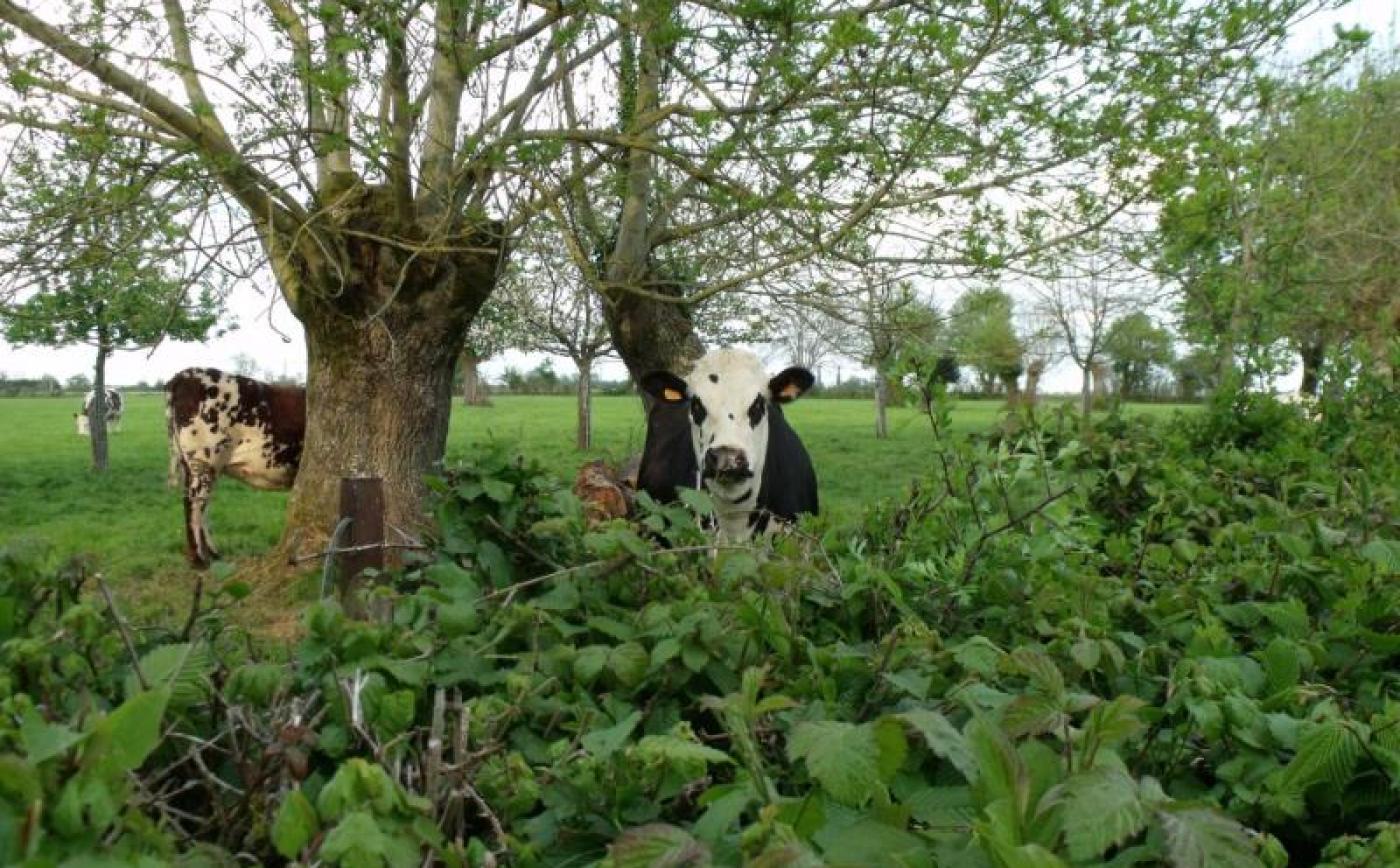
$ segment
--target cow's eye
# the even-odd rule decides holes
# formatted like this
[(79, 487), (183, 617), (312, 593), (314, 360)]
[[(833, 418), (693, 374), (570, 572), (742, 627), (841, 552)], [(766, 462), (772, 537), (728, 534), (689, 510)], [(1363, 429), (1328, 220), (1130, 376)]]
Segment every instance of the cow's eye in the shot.
[(766, 402), (763, 396), (759, 394), (748, 409), (748, 417), (752, 427), (756, 427), (762, 420), (766, 411)]
[(703, 422), (707, 415), (707, 410), (698, 398), (692, 398), (690, 404), (690, 411), (692, 419), (697, 426)]

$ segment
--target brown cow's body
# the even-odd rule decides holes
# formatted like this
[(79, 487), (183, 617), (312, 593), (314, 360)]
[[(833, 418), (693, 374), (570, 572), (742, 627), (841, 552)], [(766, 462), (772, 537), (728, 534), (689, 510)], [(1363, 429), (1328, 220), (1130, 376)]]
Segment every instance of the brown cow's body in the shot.
[(175, 375), (166, 385), (167, 420), (172, 456), (172, 470), (178, 468), (184, 498), (187, 554), (194, 566), (205, 566), (219, 554), (212, 544), (208, 528), (208, 507), (214, 484), (219, 475), (226, 475), (259, 489), (290, 489), (298, 469), (305, 434), (306, 396), (304, 388), (271, 384), (209, 368), (189, 368)]

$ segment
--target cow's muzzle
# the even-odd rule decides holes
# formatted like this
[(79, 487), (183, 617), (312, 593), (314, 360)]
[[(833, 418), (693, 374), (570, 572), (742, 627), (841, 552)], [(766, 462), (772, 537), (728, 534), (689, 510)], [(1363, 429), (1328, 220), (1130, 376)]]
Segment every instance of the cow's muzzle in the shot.
[(733, 447), (720, 447), (709, 449), (705, 452), (703, 474), (705, 478), (712, 478), (721, 482), (730, 483), (752, 478), (753, 474), (746, 455), (743, 450)]

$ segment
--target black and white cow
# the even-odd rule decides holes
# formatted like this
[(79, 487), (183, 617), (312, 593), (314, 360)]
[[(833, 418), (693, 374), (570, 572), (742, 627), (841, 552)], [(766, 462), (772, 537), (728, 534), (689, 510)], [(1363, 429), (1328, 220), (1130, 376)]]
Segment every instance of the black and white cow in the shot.
[(791, 367), (770, 378), (756, 356), (740, 349), (721, 349), (705, 355), (685, 380), (669, 372), (653, 372), (643, 377), (640, 386), (655, 400), (648, 416), (646, 441), (638, 474), (638, 487), (662, 503), (676, 500), (678, 487), (703, 487), (715, 501), (719, 539), (737, 543), (769, 528), (771, 517), (791, 522), (801, 513), (818, 513), (817, 481), (811, 460), (800, 439), (784, 418), (782, 406), (797, 399), (810, 388), (815, 378), (806, 368)]
[[(105, 402), (104, 415), (108, 430), (115, 431), (120, 430), (123, 410), (123, 399), (121, 394), (116, 388), (104, 388)], [(91, 430), (90, 422), (93, 404), (96, 400), (96, 390), (86, 392), (83, 403), (81, 412), (74, 415), (77, 432), (80, 436), (90, 436)]]
[(214, 483), (219, 475), (226, 475), (259, 489), (290, 489), (299, 466), (305, 432), (306, 394), (302, 387), (275, 385), (209, 368), (190, 368), (177, 373), (166, 385), (166, 410), (172, 461), (172, 478), (183, 485), (187, 556), (193, 565), (205, 568), (218, 553), (211, 541), (208, 526), (208, 509)]

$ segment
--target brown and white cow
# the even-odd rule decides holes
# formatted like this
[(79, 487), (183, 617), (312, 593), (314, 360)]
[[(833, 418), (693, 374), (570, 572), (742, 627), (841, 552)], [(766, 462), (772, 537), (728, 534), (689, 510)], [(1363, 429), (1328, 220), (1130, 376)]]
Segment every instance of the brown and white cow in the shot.
[[(123, 411), (123, 397), (117, 389), (111, 387), (104, 389), (104, 416), (108, 429), (112, 431), (120, 431)], [(81, 436), (90, 436), (91, 432), (90, 420), (97, 394), (94, 389), (86, 393), (82, 407), (81, 412), (74, 414), (77, 433)]]
[(226, 475), (259, 489), (290, 489), (298, 469), (305, 433), (306, 399), (305, 388), (264, 383), (254, 379), (209, 368), (190, 368), (177, 373), (165, 386), (167, 422), (171, 447), (172, 478), (183, 486), (187, 556), (193, 565), (204, 568), (219, 555), (211, 541), (208, 526), (208, 507), (217, 476)]

